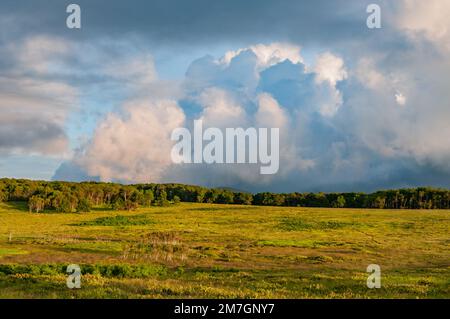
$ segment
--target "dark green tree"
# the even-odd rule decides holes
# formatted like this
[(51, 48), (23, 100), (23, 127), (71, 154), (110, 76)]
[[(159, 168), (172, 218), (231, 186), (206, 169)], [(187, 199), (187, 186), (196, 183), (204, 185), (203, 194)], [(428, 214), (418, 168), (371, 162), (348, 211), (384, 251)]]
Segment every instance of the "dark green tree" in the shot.
[(86, 198), (81, 198), (78, 203), (77, 210), (77, 212), (90, 212), (91, 210), (91, 202)]

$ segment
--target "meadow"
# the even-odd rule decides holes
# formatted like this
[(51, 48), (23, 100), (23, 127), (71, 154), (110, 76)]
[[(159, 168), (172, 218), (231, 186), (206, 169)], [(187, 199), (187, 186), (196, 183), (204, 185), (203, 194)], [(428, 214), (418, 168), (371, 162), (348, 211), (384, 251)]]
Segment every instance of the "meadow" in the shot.
[[(279, 207), (183, 203), (166, 207), (140, 208), (134, 211), (114, 211), (98, 207), (87, 213), (57, 213), (53, 212), (29, 213), (25, 202), (0, 203), (0, 298), (450, 298), (450, 210), (397, 210)], [(71, 264), (79, 264), (82, 272), (81, 289), (69, 289), (66, 285), (66, 267)], [(366, 283), (368, 275), (366, 269), (369, 264), (379, 264), (382, 272), (381, 289), (368, 289)]]

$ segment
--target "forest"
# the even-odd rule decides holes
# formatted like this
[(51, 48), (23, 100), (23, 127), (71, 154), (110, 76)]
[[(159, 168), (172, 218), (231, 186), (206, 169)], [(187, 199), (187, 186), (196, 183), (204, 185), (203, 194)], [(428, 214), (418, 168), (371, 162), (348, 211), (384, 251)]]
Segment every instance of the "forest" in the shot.
[(268, 206), (315, 207), (334, 208), (365, 208), (388, 209), (450, 209), (450, 190), (425, 187), (410, 189), (387, 190), (370, 193), (290, 193), (282, 194), (265, 192), (254, 194), (221, 189), (179, 184), (144, 184), (124, 185), (116, 183), (88, 182), (80, 182), (38, 181), (19, 179), (0, 179), (0, 202), (13, 201), (28, 202), (29, 212), (41, 212), (45, 210), (51, 210), (68, 213), (75, 212), (89, 212), (92, 207), (105, 207), (117, 210), (134, 210), (139, 207), (160, 206), (167, 206), (185, 202), (228, 204)]

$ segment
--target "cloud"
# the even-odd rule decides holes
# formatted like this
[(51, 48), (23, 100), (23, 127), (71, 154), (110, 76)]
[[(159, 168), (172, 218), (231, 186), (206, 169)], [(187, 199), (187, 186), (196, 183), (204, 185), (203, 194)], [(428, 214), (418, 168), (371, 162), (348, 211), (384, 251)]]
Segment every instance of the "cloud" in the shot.
[(255, 123), (257, 127), (269, 127), (280, 128), (285, 129), (288, 125), (288, 116), (282, 108), (274, 98), (270, 94), (262, 93), (257, 96), (258, 102), (258, 109), (255, 115)]
[(61, 163), (54, 173), (52, 179), (59, 181), (71, 181), (75, 182), (92, 181), (101, 181), (98, 176), (89, 176), (86, 171), (86, 169), (78, 165), (73, 161), (69, 161)]
[(8, 51), (17, 53), (17, 61), (21, 71), (24, 72), (33, 72), (44, 75), (56, 71), (62, 59), (64, 59), (70, 53), (71, 47), (70, 43), (60, 38), (54, 38), (52, 37), (39, 35), (24, 39), (24, 42), (20, 43), (18, 47), (13, 44)]
[(316, 75), (316, 80), (318, 83), (322, 83), (327, 80), (331, 85), (335, 86), (338, 82), (343, 80), (347, 78), (347, 72), (344, 66), (344, 61), (339, 57), (334, 55), (329, 52), (321, 54), (317, 57), (313, 70)]
[(81, 154), (77, 154), (75, 161), (77, 165), (83, 167), (89, 176), (97, 176), (103, 181), (112, 181), (116, 180), (128, 182), (138, 182), (159, 181), (163, 173), (171, 164), (170, 152), (172, 144), (170, 137), (173, 129), (184, 125), (184, 114), (176, 102), (168, 100), (145, 100), (131, 101), (126, 103), (121, 110), (123, 114), (110, 113), (98, 126), (92, 139)]
[(234, 127), (241, 127), (246, 125), (247, 121), (245, 111), (241, 105), (225, 90), (213, 87), (205, 89), (199, 96), (198, 101), (203, 107), (202, 115), (199, 119), (204, 121), (208, 126), (221, 128)]
[[(224, 180), (240, 183), (261, 183), (266, 185), (288, 175), (293, 171), (306, 171), (315, 167), (315, 161), (299, 153), (303, 146), (299, 144), (296, 137), (290, 135), (291, 131), (295, 131), (297, 123), (291, 120), (298, 111), (305, 111), (308, 119), (315, 114), (321, 114), (321, 107), (327, 103), (334, 105), (337, 79), (328, 79), (318, 84), (316, 73), (308, 74), (299, 56), (286, 58), (277, 52), (275, 60), (267, 57), (265, 67), (261, 67), (260, 59), (252, 49), (241, 49), (226, 63), (216, 63), (224, 60), (207, 57), (194, 61), (187, 71), (184, 87), (186, 91), (185, 96), (201, 107), (199, 113), (188, 114), (179, 108), (179, 114), (164, 114), (155, 122), (161, 122), (164, 116), (173, 119), (163, 126), (153, 126), (153, 130), (149, 131), (143, 120), (161, 114), (161, 110), (154, 107), (136, 107), (134, 102), (120, 110), (120, 113), (110, 113), (101, 123), (80, 157), (75, 163), (84, 168), (90, 176), (98, 176), (103, 180), (140, 181), (174, 180), (196, 180), (201, 183), (219, 183)], [(173, 167), (167, 157), (173, 143), (166, 138), (172, 130), (184, 124), (190, 126), (195, 119), (202, 119), (204, 128), (217, 127), (224, 129), (228, 127), (256, 127), (279, 128), (282, 136), (280, 141), (281, 165), (279, 176), (262, 176), (258, 173), (260, 165), (188, 165)], [(295, 86), (281, 86), (289, 91), (275, 92), (278, 96), (294, 96), (294, 103), (285, 107), (279, 103), (276, 96), (265, 90), (265, 86), (276, 87), (279, 82), (283, 82), (287, 79), (294, 82)], [(281, 49), (279, 44), (273, 45), (256, 45), (250, 47), (261, 49), (267, 53), (267, 48), (276, 51)], [(314, 104), (304, 109), (302, 103), (322, 101), (319, 110)], [(307, 99), (303, 94), (297, 95), (296, 88), (307, 84), (303, 89), (307, 91)], [(338, 64), (338, 72), (342, 72), (343, 64)], [(144, 142), (145, 137), (158, 143)], [(286, 45), (288, 53), (294, 46)], [(299, 46), (294, 50), (299, 54)]]
[(280, 4), (270, 0), (251, 0), (243, 2), (239, 0), (218, 1), (200, 0), (193, 0), (188, 3), (180, 0), (156, 0), (152, 1), (136, 0), (132, 7), (118, 0), (78, 0), (82, 13), (82, 18), (88, 21), (79, 32), (72, 32), (64, 26), (65, 11), (67, 4), (57, 0), (39, 1), (39, 10), (29, 10), (27, 6), (12, 0), (3, 0), (0, 5), (0, 11), (3, 15), (2, 20), (14, 19), (20, 23), (14, 25), (12, 36), (17, 37), (26, 32), (48, 33), (73, 39), (88, 38), (94, 41), (108, 33), (113, 39), (129, 37), (136, 34), (143, 37), (146, 43), (155, 43), (159, 45), (174, 46), (208, 45), (213, 41), (224, 43), (236, 42), (257, 43), (264, 41), (277, 41), (300, 42), (308, 44), (317, 43), (319, 35), (322, 42), (336, 43), (346, 39), (361, 39), (365, 36), (364, 29), (358, 27), (361, 23), (365, 23), (365, 8), (370, 1), (350, 0), (337, 0), (332, 2), (325, 0), (308, 1), (288, 0)]
[(110, 60), (105, 63), (100, 64), (102, 69), (102, 74), (127, 85), (131, 85), (136, 90), (144, 90), (151, 86), (158, 78), (152, 55), (148, 54), (142, 54), (138, 56), (116, 58)]
[(448, 20), (448, 17), (450, 13), (450, 3), (445, 1), (435, 0), (426, 1), (426, 2), (418, 0), (403, 0), (401, 3), (399, 19), (397, 24), (399, 28), (403, 29), (416, 41), (420, 42), (421, 38), (424, 37), (438, 46), (450, 51), (450, 24)]
[[(422, 38), (422, 42), (415, 39), (408, 51), (398, 50), (384, 54), (375, 54), (368, 58), (360, 59), (349, 86), (344, 92), (347, 96), (342, 115), (342, 126), (347, 125), (346, 134), (351, 134), (358, 137), (362, 144), (383, 157), (377, 165), (385, 166), (384, 161), (396, 160), (399, 166), (407, 162), (414, 163), (422, 167), (425, 172), (431, 166), (442, 171), (442, 176), (449, 172), (448, 158), (450, 160), (449, 143), (446, 136), (450, 133), (448, 124), (442, 119), (450, 117), (449, 91), (445, 87), (449, 80), (450, 60), (447, 55), (436, 52), (435, 48), (429, 45), (425, 46), (423, 41), (428, 42)], [(407, 36), (405, 41), (410, 41)]]
[[(80, 1), (83, 15), (88, 21), (78, 33), (63, 27), (64, 2), (51, 0), (41, 4), (41, 9), (33, 12), (15, 1), (5, 0), (0, 4), (0, 108), (1, 112), (0, 149), (1, 154), (33, 153), (62, 156), (77, 137), (67, 126), (74, 125), (73, 111), (84, 112), (92, 128), (81, 133), (88, 135), (86, 144), (71, 146), (75, 153), (73, 161), (62, 166), (56, 176), (80, 177), (93, 176), (104, 180), (141, 181), (178, 181), (216, 186), (231, 186), (252, 190), (369, 190), (380, 187), (413, 186), (425, 183), (448, 186), (450, 150), (449, 137), (450, 98), (448, 87), (450, 71), (448, 5), (438, 0), (424, 2), (417, 0), (381, 1), (383, 30), (370, 30), (365, 27), (367, 1), (286, 1), (281, 5), (273, 1), (219, 1), (195, 0), (188, 3), (181, 1), (137, 1), (132, 7), (119, 1)], [(209, 126), (280, 126), (282, 135), (280, 172), (276, 176), (260, 177), (256, 166), (174, 166), (162, 155), (170, 153), (169, 131), (176, 126), (188, 126), (199, 117)], [(184, 64), (195, 52), (200, 52), (199, 57), (188, 66), (185, 77), (173, 81), (157, 74), (161, 63), (171, 64), (171, 54), (184, 61), (172, 68), (185, 70)], [(221, 48), (224, 57), (202, 56), (206, 52), (216, 52)], [(79, 103), (83, 107), (78, 111), (74, 105)]]
[(62, 155), (68, 151), (68, 143), (66, 135), (64, 131), (58, 123), (51, 120), (43, 120), (38, 117), (26, 116), (13, 112), (2, 112), (2, 116), (0, 120), (0, 153), (5, 154), (23, 154)]
[(395, 94), (395, 98), (398, 105), (399, 104), (400, 106), (404, 106), (406, 103), (406, 97), (400, 92), (399, 92)]
[(289, 43), (272, 43), (268, 45), (262, 44), (253, 45), (247, 48), (239, 49), (235, 51), (230, 51), (226, 52), (222, 58), (218, 62), (225, 65), (229, 65), (232, 59), (238, 56), (245, 51), (250, 51), (254, 53), (257, 59), (257, 66), (259, 71), (279, 63), (285, 60), (289, 60), (294, 63), (303, 63), (303, 59), (300, 53), (301, 49), (300, 47)]
[(68, 51), (68, 45), (61, 39), (40, 36), (31, 38), (11, 44), (0, 51), (0, 56), (10, 60), (10, 64), (0, 73), (0, 153), (5, 155), (12, 154), (37, 154), (51, 156), (67, 157), (70, 151), (68, 137), (65, 131), (65, 122), (70, 112), (75, 109), (78, 95), (78, 90), (69, 84), (52, 78), (54, 71), (57, 67), (57, 62), (66, 58)]
[(368, 57), (364, 57), (359, 59), (356, 69), (354, 72), (354, 76), (365, 86), (371, 89), (375, 90), (380, 88), (382, 89), (385, 84), (386, 79), (384, 77), (377, 68), (373, 59)]
[[(0, 62), (0, 153), (4, 155), (13, 154), (33, 154), (63, 158), (69, 158), (73, 148), (79, 147), (76, 143), (78, 136), (69, 136), (70, 126), (83, 125), (72, 121), (74, 114), (82, 114), (91, 121), (93, 116), (100, 117), (112, 110), (121, 100), (134, 96), (146, 97), (151, 96), (155, 99), (178, 98), (180, 90), (175, 81), (159, 80), (152, 55), (137, 48), (130, 53), (129, 47), (130, 41), (115, 41), (103, 40), (96, 43), (82, 42), (71, 42), (60, 37), (38, 34), (9, 42), (0, 48), (1, 62), (8, 61), (4, 65)], [(115, 103), (108, 102), (98, 107), (100, 101), (115, 98)]]

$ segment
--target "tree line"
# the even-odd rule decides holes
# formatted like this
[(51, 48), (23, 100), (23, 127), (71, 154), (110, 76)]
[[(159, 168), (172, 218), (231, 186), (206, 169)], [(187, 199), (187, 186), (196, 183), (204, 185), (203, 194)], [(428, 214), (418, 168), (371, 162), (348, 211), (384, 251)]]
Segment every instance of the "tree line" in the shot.
[(87, 182), (80, 183), (52, 181), (36, 181), (20, 179), (0, 179), (0, 201), (27, 201), (30, 212), (40, 212), (46, 210), (54, 210), (58, 212), (89, 212), (92, 207), (106, 207), (117, 210), (133, 210), (139, 207), (160, 206), (165, 206), (185, 202), (231, 204), (271, 206), (354, 208), (403, 209), (450, 209), (450, 190), (423, 187), (419, 188), (379, 191), (371, 194), (361, 193), (293, 193), (282, 194), (265, 192), (256, 194), (221, 189), (179, 184), (145, 184), (123, 185), (115, 183)]

